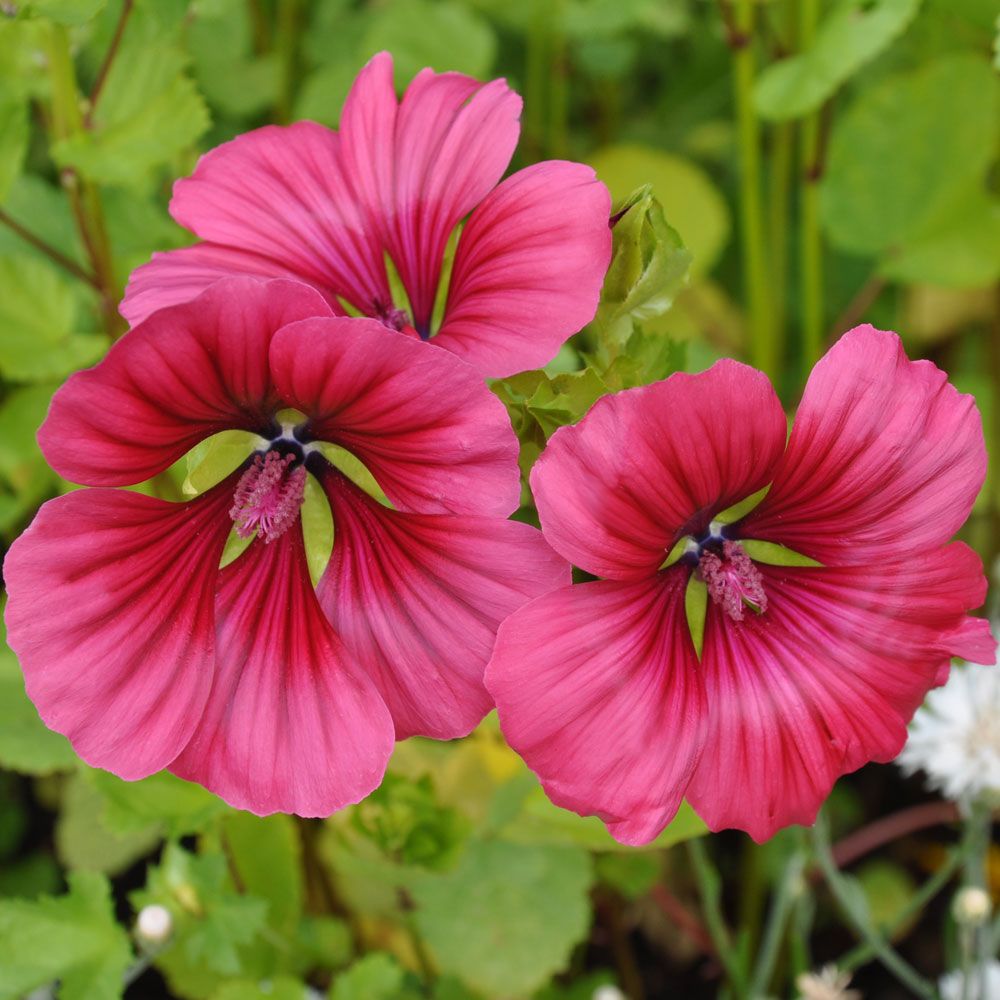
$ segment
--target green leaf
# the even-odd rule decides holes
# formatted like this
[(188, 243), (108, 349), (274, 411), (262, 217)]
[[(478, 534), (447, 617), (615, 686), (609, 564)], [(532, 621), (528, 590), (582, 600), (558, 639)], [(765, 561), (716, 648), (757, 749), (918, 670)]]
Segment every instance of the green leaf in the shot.
[(675, 230), (666, 221), (661, 207), (647, 187), (637, 191), (615, 210), (616, 220), (613, 230), (613, 257), (603, 286), (600, 304), (592, 328), (598, 343), (597, 357), (602, 369), (609, 367), (622, 352), (634, 332), (634, 322), (660, 315), (670, 308), (674, 298), (686, 280), (691, 257)]
[(882, 51), (903, 32), (916, 15), (921, 0), (841, 0), (819, 26), (813, 45), (805, 51), (772, 64), (762, 72), (754, 93), (757, 109), (766, 119), (779, 120), (800, 117), (818, 108), (847, 80)]
[(873, 859), (862, 865), (856, 875), (859, 884), (865, 895), (872, 923), (877, 930), (884, 933), (894, 928), (893, 939), (903, 939), (919, 918), (919, 911), (900, 924), (900, 919), (904, 916), (917, 890), (915, 881), (905, 868), (889, 860)]
[[(82, 246), (65, 193), (57, 187), (32, 174), (22, 174), (13, 183), (3, 210), (47, 243), (58, 248), (70, 258), (83, 267), (85, 260)], [(48, 258), (6, 227), (0, 227), (0, 256), (29, 257), (47, 266), (51, 264)]]
[(615, 201), (619, 202), (644, 185), (649, 185), (664, 214), (683, 239), (683, 246), (690, 254), (690, 268), (692, 279), (707, 274), (716, 264), (729, 239), (731, 228), (730, 212), (726, 201), (706, 171), (692, 161), (656, 148), (631, 144), (603, 147), (588, 158), (601, 180), (608, 186)]
[(978, 288), (993, 284), (1000, 276), (1000, 200), (981, 191), (975, 190), (970, 192), (965, 204), (949, 210), (939, 224), (930, 226), (880, 262), (879, 271), (885, 278), (908, 283), (923, 283), (952, 288)]
[(818, 567), (823, 565), (816, 560), (777, 543), (754, 539), (741, 540), (741, 545), (753, 561), (771, 565), (809, 567)]
[(107, 0), (31, 0), (25, 6), (27, 12), (40, 16), (49, 18), (59, 23), (72, 26), (83, 24), (95, 17), (106, 5)]
[(61, 862), (70, 869), (95, 871), (110, 875), (119, 874), (140, 858), (151, 852), (160, 840), (159, 825), (154, 823), (142, 830), (120, 834), (108, 829), (102, 818), (103, 798), (83, 774), (74, 774), (64, 786), (55, 833), (56, 852)]
[(122, 994), (122, 976), (131, 959), (131, 950), (127, 936), (115, 922), (107, 879), (98, 874), (79, 872), (68, 875), (69, 892), (66, 896), (44, 898), (37, 901), (0, 901), (0, 996), (16, 997), (59, 979), (59, 1000), (118, 1000)]
[(504, 843), (499, 841), (473, 841), (455, 871), (426, 878), (414, 887), (416, 925), (443, 971), (455, 974), (471, 987), (502, 996), (515, 996), (531, 992), (567, 965), (572, 948), (585, 936), (590, 922), (589, 890), (593, 877), (587, 853), (580, 849)]
[(647, 893), (662, 875), (661, 857), (657, 851), (652, 852), (623, 852), (600, 854), (595, 860), (596, 871), (600, 881), (612, 887), (628, 899), (636, 899)]
[(925, 231), (928, 224), (945, 217), (974, 188), (979, 187), (995, 154), (998, 131), (998, 83), (987, 61), (968, 55), (942, 57), (915, 72), (892, 76), (863, 94), (836, 123), (831, 139), (828, 167), (820, 192), (824, 223), (831, 239), (845, 250), (877, 255), (902, 245)]
[(153, 14), (130, 21), (96, 107), (90, 129), (55, 143), (52, 148), (52, 156), (60, 166), (74, 168), (89, 179), (102, 183), (138, 186), (147, 172), (194, 142), (209, 126), (208, 111), (194, 84), (183, 72), (187, 58), (180, 49), (157, 37)]
[(278, 814), (267, 817), (259, 817), (249, 813), (232, 811), (224, 815), (221, 826), (226, 851), (233, 869), (245, 891), (268, 902), (268, 923), (279, 932), (290, 934), (297, 925), (302, 912), (303, 892), (301, 864), (301, 846), (293, 817)]
[[(73, 768), (79, 761), (65, 737), (46, 728), (25, 692), (23, 676), (16, 657), (6, 644), (6, 629), (0, 621), (0, 766), (23, 773), (42, 775)], [(1, 612), (5, 602), (0, 602)]]
[(73, 333), (77, 318), (77, 301), (75, 289), (50, 265), (28, 257), (0, 257), (0, 285), (4, 290), (0, 303), (0, 372), (12, 379), (37, 381), (62, 376), (80, 367), (91, 364), (100, 358), (106, 349), (107, 341), (104, 336)]
[(199, 785), (184, 780), (164, 771), (138, 781), (127, 782), (108, 772), (96, 769), (88, 769), (87, 774), (105, 801), (103, 820), (111, 831), (122, 834), (146, 830), (151, 824), (160, 823), (168, 836), (179, 836), (203, 830), (221, 813), (227, 808), (224, 802)]
[(391, 955), (377, 952), (365, 956), (337, 976), (329, 991), (330, 1000), (419, 1000), (422, 994), (419, 987)]
[(27, 106), (24, 100), (4, 95), (0, 97), (0, 205), (4, 202), (14, 181), (21, 172), (25, 155), (27, 150), (29, 136)]
[(365, 34), (361, 49), (366, 57), (382, 50), (392, 51), (394, 57), (397, 85), (405, 84), (425, 66), (439, 71), (453, 70), (481, 78), (490, 75), (496, 52), (496, 38), (488, 22), (466, 7), (451, 0), (391, 0), (378, 8)]
[(310, 994), (302, 981), (289, 976), (278, 976), (274, 978), (256, 981), (245, 979), (230, 980), (212, 994), (211, 1000), (306, 1000)]

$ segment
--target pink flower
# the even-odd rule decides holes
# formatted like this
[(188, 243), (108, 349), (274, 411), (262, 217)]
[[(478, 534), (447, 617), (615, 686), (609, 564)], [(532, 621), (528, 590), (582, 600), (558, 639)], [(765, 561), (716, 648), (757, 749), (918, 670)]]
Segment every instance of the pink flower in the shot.
[[(577, 566), (606, 579), (564, 588), (532, 601), (504, 622), (486, 677), (508, 740), (540, 777), (553, 802), (580, 813), (599, 815), (620, 842), (647, 843), (670, 821), (684, 796), (713, 830), (737, 826), (761, 841), (789, 823), (811, 823), (837, 777), (872, 760), (889, 761), (903, 748), (907, 723), (928, 690), (946, 678), (951, 655), (993, 663), (995, 645), (985, 621), (965, 615), (984, 600), (985, 586), (980, 560), (966, 545), (948, 541), (963, 523), (984, 480), (986, 459), (980, 420), (971, 397), (959, 395), (932, 363), (907, 361), (897, 336), (861, 326), (845, 335), (817, 365), (808, 382), (787, 447), (785, 415), (765, 375), (732, 361), (601, 399), (577, 426), (557, 430), (533, 471), (532, 483), (546, 539)], [(703, 650), (698, 658), (685, 614), (685, 596), (693, 576), (703, 580), (708, 591)], [(823, 564), (784, 567), (761, 562), (752, 539), (778, 543)], [(721, 524), (719, 514), (770, 484), (769, 493), (749, 514)], [(686, 538), (681, 560), (662, 568), (668, 554)]]
[[(297, 278), (317, 287), (337, 314), (345, 305), (451, 350), (489, 376), (503, 376), (548, 363), (565, 340), (593, 318), (611, 250), (609, 193), (586, 165), (552, 160), (523, 169), (500, 182), (518, 141), (521, 100), (501, 79), (484, 84), (458, 73), (419, 72), (400, 102), (395, 96), (391, 55), (380, 53), (361, 71), (344, 106), (340, 134), (308, 120), (286, 127), (268, 126), (240, 136), (203, 156), (192, 176), (177, 182), (170, 208), (174, 218), (206, 242), (159, 255), (133, 273), (121, 311), (134, 324), (160, 307), (190, 299), (219, 276), (235, 274)], [(449, 236), (468, 217), (457, 245), (441, 324), (435, 329), (434, 313)], [(409, 302), (394, 299), (387, 276), (386, 255), (395, 265)]]
[[(28, 692), (49, 727), (66, 734), (84, 760), (133, 780), (166, 767), (251, 811), (324, 815), (367, 794), (379, 783), (395, 738), (417, 733), (447, 738), (466, 734), (492, 706), (481, 680), (499, 622), (522, 602), (568, 580), (568, 569), (532, 527), (504, 520), (518, 502), (517, 444), (504, 409), (470, 365), (367, 319), (333, 318), (320, 296), (303, 283), (234, 278), (219, 282), (192, 302), (161, 310), (124, 337), (95, 368), (76, 374), (58, 391), (39, 437), (45, 455), (61, 475), (91, 487), (48, 501), (6, 557), (8, 639), (21, 658)], [(259, 449), (223, 481), (189, 502), (173, 503), (118, 488), (157, 476), (208, 435), (234, 428), (258, 434)], [(308, 570), (299, 510), (311, 475), (329, 498), (336, 532), (334, 554), (315, 592)], [(397, 509), (389, 509), (362, 492), (324, 457), (320, 442), (334, 442), (365, 462)], [(232, 529), (253, 540), (244, 553), (220, 571), (223, 548)]]

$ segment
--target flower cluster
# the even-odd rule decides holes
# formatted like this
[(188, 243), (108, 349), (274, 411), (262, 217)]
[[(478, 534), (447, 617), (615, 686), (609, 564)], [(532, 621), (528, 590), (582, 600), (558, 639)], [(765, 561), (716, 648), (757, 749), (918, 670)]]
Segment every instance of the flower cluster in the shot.
[[(929, 689), (945, 681), (952, 655), (992, 663), (995, 645), (984, 620), (967, 616), (985, 596), (980, 560), (952, 537), (967, 517), (986, 471), (979, 414), (932, 364), (908, 361), (896, 336), (866, 327), (849, 332), (813, 370), (787, 443), (785, 413), (765, 376), (734, 361), (600, 399), (579, 424), (555, 432), (530, 477), (542, 529), (507, 519), (519, 505), (518, 443), (503, 405), (483, 381), (545, 364), (594, 315), (611, 252), (610, 195), (583, 164), (542, 162), (501, 179), (517, 143), (520, 100), (505, 84), (424, 70), (397, 101), (389, 55), (377, 55), (356, 79), (338, 133), (309, 122), (258, 129), (210, 152), (175, 189), (170, 212), (202, 241), (155, 257), (132, 276), (122, 310), (133, 326), (97, 367), (72, 376), (56, 395), (38, 440), (53, 469), (84, 488), (47, 502), (5, 559), (9, 638), (23, 665), (28, 692), (49, 727), (66, 734), (84, 760), (133, 780), (166, 767), (250, 811), (327, 815), (377, 787), (396, 739), (465, 736), (495, 704), (504, 732), (558, 805), (601, 817), (620, 841), (643, 844), (658, 835), (686, 796), (713, 829), (735, 826), (762, 840), (787, 823), (810, 823), (838, 775), (899, 753), (909, 720)], [(180, 504), (126, 488), (160, 476), (203, 441), (236, 430), (252, 443), (215, 486)], [(333, 522), (333, 549), (314, 583), (303, 513), (312, 496)], [(601, 579), (571, 585), (570, 563)]]

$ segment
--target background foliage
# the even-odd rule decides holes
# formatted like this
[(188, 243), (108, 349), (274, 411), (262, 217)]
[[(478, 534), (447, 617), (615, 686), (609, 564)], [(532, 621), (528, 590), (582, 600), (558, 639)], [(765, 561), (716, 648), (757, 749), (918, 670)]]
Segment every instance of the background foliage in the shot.
[[(555, 428), (578, 419), (600, 394), (736, 355), (768, 371), (791, 407), (811, 365), (834, 336), (863, 319), (901, 332), (911, 354), (929, 356), (980, 402), (991, 452), (1000, 440), (1000, 206), (997, 195), (999, 25), (993, 0), (371, 0), (7, 0), (0, 4), (0, 540), (10, 543), (44, 499), (71, 487), (48, 469), (33, 439), (53, 391), (66, 374), (96, 361), (125, 327), (115, 309), (129, 272), (153, 253), (190, 240), (165, 212), (172, 180), (191, 171), (200, 152), (258, 124), (311, 118), (335, 127), (351, 79), (374, 51), (392, 50), (400, 87), (422, 66), (507, 78), (526, 98), (518, 166), (551, 156), (592, 162), (624, 212), (615, 229), (615, 255), (596, 320), (547, 368), (496, 383), (521, 439), (525, 472)], [(800, 831), (790, 830), (760, 848), (733, 834), (700, 841), (702, 823), (687, 809), (649, 850), (620, 849), (597, 822), (553, 808), (489, 719), (469, 739), (444, 745), (414, 739), (399, 746), (385, 784), (365, 802), (324, 822), (239, 814), (200, 788), (163, 773), (132, 785), (81, 764), (62, 737), (45, 730), (26, 697), (15, 657), (0, 649), (0, 997), (47, 996), (55, 979), (65, 1000), (169, 996), (237, 1000), (327, 995), (337, 1000), (585, 999), (612, 982), (636, 997), (716, 995), (724, 978), (734, 995), (793, 995), (795, 974), (838, 955), (874, 997), (906, 996), (862, 947), (849, 953), (852, 921), (836, 917)], [(850, 870), (848, 910), (932, 977), (954, 964), (958, 937), (939, 892), (955, 870), (954, 807), (941, 802), (920, 834), (902, 819), (880, 840), (870, 822), (924, 801), (918, 785), (874, 766), (839, 783), (829, 811), (835, 837), (859, 829), (864, 850), (833, 852)], [(1000, 549), (1000, 484), (993, 473), (967, 532), (990, 565)], [(134, 913), (152, 903), (168, 908), (174, 937), (162, 947), (134, 939)], [(198, 460), (148, 487), (176, 500)], [(760, 946), (762, 913), (781, 915), (782, 938)], [(720, 924), (738, 928), (720, 952)]]

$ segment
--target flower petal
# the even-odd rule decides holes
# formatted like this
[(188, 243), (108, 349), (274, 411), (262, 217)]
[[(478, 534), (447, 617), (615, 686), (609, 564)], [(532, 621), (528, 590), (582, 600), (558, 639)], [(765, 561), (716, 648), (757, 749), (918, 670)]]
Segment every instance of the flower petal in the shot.
[(446, 740), (468, 734), (493, 705), (482, 679), (501, 622), (530, 599), (570, 582), (569, 566), (548, 547), (539, 531), (525, 524), (488, 517), (408, 514), (390, 510), (368, 497), (334, 469), (320, 477), (332, 506), (335, 536), (332, 558), (318, 588), (320, 602), (338, 634), (378, 686), (393, 715), (398, 740), (417, 734)]
[(458, 222), (474, 208), (500, 180), (518, 142), (521, 99), (501, 79), (485, 84), (457, 73), (437, 74), (426, 68), (415, 77), (398, 105), (394, 92), (392, 57), (386, 52), (376, 54), (359, 75), (345, 103), (341, 121), (342, 155), (346, 174), (369, 225), (395, 263), (409, 295), (415, 326), (427, 336), (447, 240)]
[(984, 647), (987, 624), (970, 629), (965, 612), (982, 601), (986, 587), (978, 557), (964, 545), (956, 544), (924, 554), (912, 554), (905, 563), (877, 563), (867, 567), (809, 568), (759, 565), (768, 597), (767, 612), (734, 622), (710, 605), (706, 622), (702, 670), (710, 712), (710, 732), (688, 796), (691, 804), (713, 830), (736, 826), (760, 842), (790, 823), (810, 824), (837, 778), (871, 761), (893, 760), (905, 741), (906, 725), (928, 690), (943, 679), (950, 656), (973, 643)]
[(446, 352), (389, 329), (373, 319), (329, 318), (299, 321), (280, 330), (273, 342), (270, 358), (275, 381), (288, 405), (307, 413), (312, 436), (347, 448), (364, 462), (395, 506), (420, 513), (471, 513), (506, 516), (516, 508), (519, 499), (518, 446), (504, 407), (472, 368)]
[(256, 540), (240, 557), (221, 572), (216, 611), (218, 626), (216, 674), (205, 712), (189, 745), (170, 768), (180, 777), (201, 783), (234, 806), (262, 815), (278, 811), (323, 817), (368, 795), (380, 782), (393, 745), (392, 719), (380, 695), (347, 652), (322, 614), (310, 581), (301, 530), (295, 526), (270, 545)]
[(534, 600), (515, 613), (500, 628), (496, 650), (486, 672), (486, 686), (496, 700), (502, 729), (510, 745), (525, 759), (554, 803), (582, 814), (600, 816), (616, 839), (629, 844), (648, 843), (666, 826), (678, 808), (700, 751), (705, 709), (696, 656), (685, 619), (684, 596), (689, 570), (679, 567), (637, 582), (601, 581), (564, 588)]
[(184, 748), (200, 716), (211, 685), (214, 666), (214, 592), (224, 541), (232, 525), (227, 514), (236, 478), (231, 477), (207, 493), (187, 503), (173, 504), (133, 492), (101, 489), (76, 491), (45, 503), (26, 532), (14, 542), (3, 565), (9, 599), (6, 614), (9, 643), (19, 655), (29, 695), (48, 727), (65, 734), (83, 759), (132, 781), (164, 768)]
[[(180, 249), (153, 254), (152, 260), (132, 272), (119, 310), (132, 326), (137, 325), (158, 309), (186, 302), (194, 298), (220, 278), (247, 275), (262, 279), (277, 278), (302, 280), (295, 271), (278, 260), (252, 252), (212, 243), (203, 243)], [(316, 288), (324, 297), (331, 313), (338, 314), (344, 313), (335, 296), (327, 290)]]
[(779, 542), (827, 564), (864, 564), (948, 541), (965, 521), (985, 478), (987, 461), (980, 418), (972, 397), (957, 393), (943, 372), (927, 361), (909, 362), (898, 336), (863, 325), (845, 334), (813, 369), (794, 423), (786, 453), (776, 469), (774, 485), (762, 504), (747, 518), (741, 530), (745, 537), (759, 537)]
[(523, 169), (502, 182), (473, 212), (459, 240), (442, 327), (433, 342), (459, 355), (492, 378), (542, 366), (554, 357), (563, 343), (594, 317), (611, 252), (610, 195), (590, 167), (572, 162), (548, 161)]
[(268, 367), (268, 351), (273, 332), (285, 323), (308, 316), (329, 315), (329, 307), (315, 291), (301, 283), (279, 280), (264, 282), (242, 276), (219, 281), (192, 302), (159, 311), (116, 343), (96, 367), (75, 374), (55, 393), (48, 416), (39, 432), (39, 444), (52, 467), (72, 482), (97, 486), (137, 484), (163, 471), (203, 438), (225, 429), (244, 429), (265, 434), (279, 405)]
[(578, 425), (557, 429), (532, 471), (531, 482), (546, 539), (560, 554), (592, 574), (617, 579), (637, 578), (655, 572), (679, 537), (704, 530), (712, 516), (766, 486), (784, 447), (786, 423), (782, 408), (765, 375), (739, 363), (723, 359), (702, 374), (674, 374), (666, 380), (599, 399)]
[(203, 239), (268, 258), (327, 293), (342, 295), (365, 313), (376, 313), (391, 301), (381, 247), (364, 214), (351, 196), (352, 180), (341, 155), (341, 141), (335, 132), (314, 122), (304, 121), (287, 126), (268, 126), (243, 134), (203, 155), (191, 177), (177, 181), (169, 211), (177, 221)]

